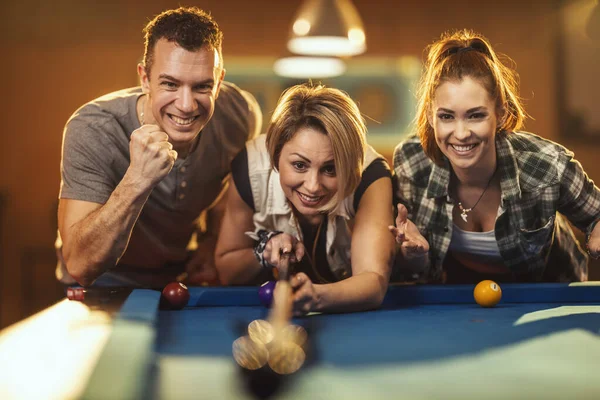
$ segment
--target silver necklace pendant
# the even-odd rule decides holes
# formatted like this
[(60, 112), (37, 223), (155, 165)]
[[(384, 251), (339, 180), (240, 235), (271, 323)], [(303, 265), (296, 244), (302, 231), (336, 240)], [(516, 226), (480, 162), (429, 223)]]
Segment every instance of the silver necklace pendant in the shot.
[(458, 206), (461, 211), (460, 215), (464, 222), (466, 223), (467, 221), (468, 213), (472, 211), (479, 203), (482, 199), (484, 195), (489, 187), (495, 175), (497, 170), (497, 165), (496, 168), (486, 184), (486, 186), (481, 194), (478, 199), (472, 207), (467, 209), (463, 208), (462, 203), (458, 201)]
[(473, 208), (464, 209), (461, 202), (458, 203), (459, 208), (461, 211), (460, 217), (462, 218), (465, 223), (467, 222), (468, 214), (472, 209)]
[(467, 220), (467, 213), (463, 210), (462, 214), (461, 212), (461, 217), (466, 224)]

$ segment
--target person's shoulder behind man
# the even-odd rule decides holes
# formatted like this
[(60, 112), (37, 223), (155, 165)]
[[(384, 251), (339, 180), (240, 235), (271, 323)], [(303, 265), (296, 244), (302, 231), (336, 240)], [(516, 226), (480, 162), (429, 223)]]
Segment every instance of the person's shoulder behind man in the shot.
[(223, 81), (221, 85), (220, 92), (216, 102), (214, 114), (209, 124), (218, 130), (223, 132), (230, 139), (232, 134), (236, 136), (240, 135), (244, 136), (245, 141), (252, 139), (261, 133), (262, 125), (262, 113), (259, 104), (252, 94), (240, 88), (231, 82)]

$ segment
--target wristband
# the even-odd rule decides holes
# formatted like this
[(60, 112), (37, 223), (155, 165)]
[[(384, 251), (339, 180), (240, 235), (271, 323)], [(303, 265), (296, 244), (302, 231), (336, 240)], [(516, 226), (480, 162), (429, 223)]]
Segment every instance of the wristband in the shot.
[(284, 232), (279, 231), (273, 231), (259, 230), (257, 233), (258, 239), (257, 243), (254, 248), (254, 253), (256, 258), (259, 262), (263, 268), (273, 268), (264, 258), (264, 251), (269, 240), (273, 237)]

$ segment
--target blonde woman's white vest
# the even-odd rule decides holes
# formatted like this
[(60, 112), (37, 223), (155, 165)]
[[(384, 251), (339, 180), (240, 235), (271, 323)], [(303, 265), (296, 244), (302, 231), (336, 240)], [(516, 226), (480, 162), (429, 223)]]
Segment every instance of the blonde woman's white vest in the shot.
[[(257, 232), (261, 230), (285, 232), (301, 240), (304, 238), (281, 186), (279, 174), (271, 165), (265, 142), (267, 135), (261, 135), (246, 144), (248, 159), (249, 178), (255, 209), (253, 217), (255, 231), (246, 233), (257, 240)], [(340, 280), (347, 278), (351, 275), (351, 259), (350, 255), (351, 241), (351, 224), (356, 212), (354, 208), (354, 192), (342, 201), (341, 205), (335, 213), (328, 216), (328, 220), (326, 236), (326, 255), (328, 263), (334, 275)], [(376, 159), (384, 159), (371, 146), (367, 146), (363, 171)]]

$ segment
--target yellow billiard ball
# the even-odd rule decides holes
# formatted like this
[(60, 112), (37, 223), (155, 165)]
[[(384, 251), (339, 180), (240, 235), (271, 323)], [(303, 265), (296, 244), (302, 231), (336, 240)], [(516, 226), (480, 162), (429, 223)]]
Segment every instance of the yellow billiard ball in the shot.
[(474, 290), (474, 298), (477, 303), (478, 304), (483, 307), (492, 307), (496, 305), (501, 299), (502, 295), (502, 290), (498, 284), (490, 280), (484, 280), (477, 284)]

